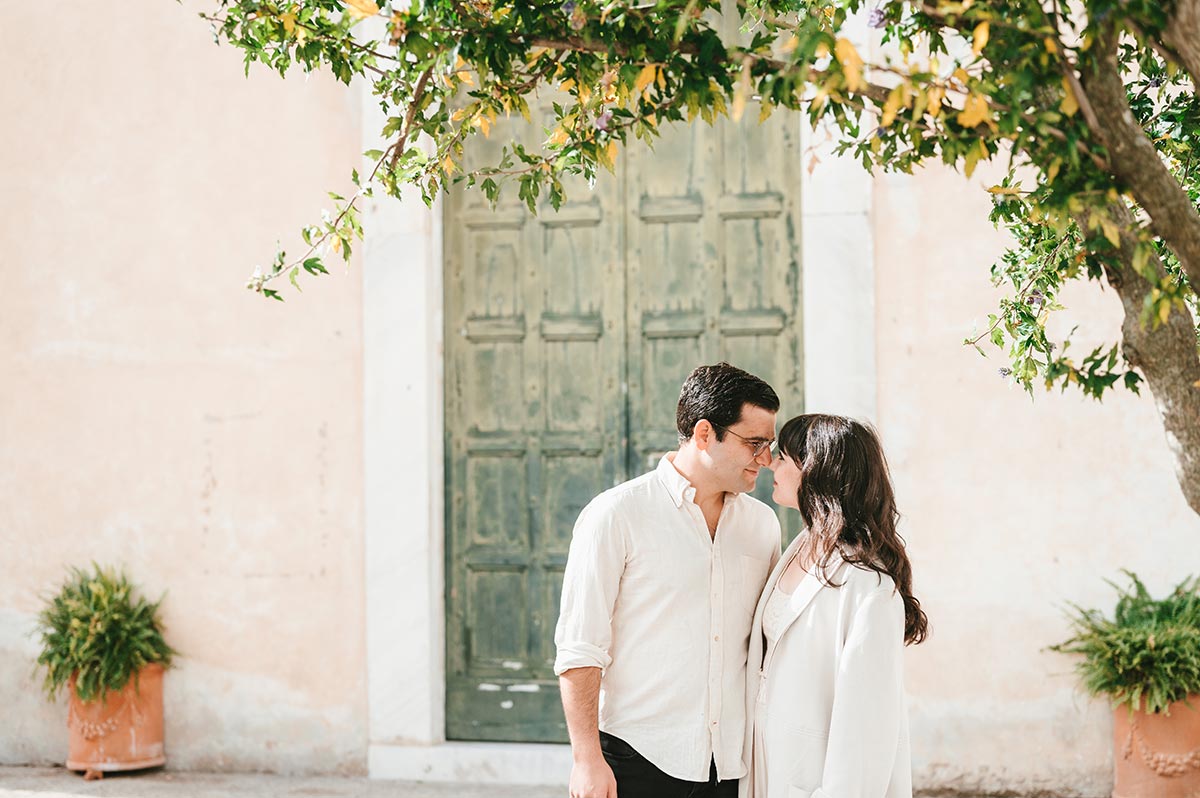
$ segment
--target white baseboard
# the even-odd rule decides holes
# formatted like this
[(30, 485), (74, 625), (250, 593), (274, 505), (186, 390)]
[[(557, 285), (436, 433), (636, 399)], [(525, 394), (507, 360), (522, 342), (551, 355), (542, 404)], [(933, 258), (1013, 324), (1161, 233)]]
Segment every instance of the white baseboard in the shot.
[(569, 778), (572, 761), (570, 747), (563, 744), (489, 743), (475, 742), (448, 742), (434, 745), (371, 744), (368, 753), (368, 772), (371, 779), (526, 785), (565, 786)]

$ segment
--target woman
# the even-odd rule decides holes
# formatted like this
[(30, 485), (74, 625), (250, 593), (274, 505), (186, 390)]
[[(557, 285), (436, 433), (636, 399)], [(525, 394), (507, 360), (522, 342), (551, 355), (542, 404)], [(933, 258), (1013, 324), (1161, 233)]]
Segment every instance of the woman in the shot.
[(748, 680), (746, 756), (749, 774), (741, 780), (741, 798), (911, 798), (911, 767), (901, 661), (903, 645), (924, 640), (928, 622), (911, 590), (911, 568), (895, 523), (898, 517), (889, 473), (877, 436), (866, 426), (843, 417), (814, 414), (796, 417), (785, 424), (779, 435), (780, 454), (773, 461), (776, 503), (800, 510), (806, 529), (787, 549), (769, 578), (755, 612), (751, 634), (748, 673), (761, 672)]

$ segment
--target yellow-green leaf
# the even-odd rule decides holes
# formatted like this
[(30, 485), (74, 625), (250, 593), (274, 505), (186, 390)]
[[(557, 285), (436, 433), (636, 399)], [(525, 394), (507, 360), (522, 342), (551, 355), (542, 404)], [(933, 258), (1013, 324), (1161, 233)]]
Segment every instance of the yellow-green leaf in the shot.
[(739, 122), (744, 113), (748, 99), (751, 93), (751, 85), (749, 65), (743, 67), (739, 80), (735, 85), (730, 112), (730, 118), (735, 122)]
[(988, 42), (990, 34), (990, 27), (989, 22), (985, 21), (978, 24), (975, 28), (973, 34), (973, 51), (976, 55), (980, 55)]
[(371, 0), (345, 0), (351, 15), (359, 19), (366, 18), (378, 14), (380, 8)]
[(936, 118), (940, 115), (945, 94), (945, 88), (941, 86), (931, 86), (928, 91), (928, 104), (930, 115)]
[(1135, 250), (1132, 261), (1134, 271), (1144, 277), (1154, 277), (1153, 273), (1147, 274), (1147, 267), (1151, 253), (1149, 245), (1141, 244)]
[(891, 90), (884, 105), (880, 125), (885, 128), (891, 125), (903, 103), (904, 90), (902, 85), (898, 85)]
[(1078, 103), (1073, 90), (1069, 81), (1064, 77), (1062, 81), (1064, 92), (1064, 98), (1060, 105), (1060, 109), (1066, 116), (1073, 116), (1078, 110)]
[(957, 116), (958, 123), (967, 128), (972, 128), (982, 123), (989, 118), (989, 108), (986, 98), (981, 94), (973, 92), (968, 96), (963, 109)]
[(863, 84), (862, 71), (864, 62), (851, 41), (843, 37), (837, 39), (835, 46), (835, 57), (841, 65), (844, 73), (847, 87), (851, 92), (857, 92)]
[(1115, 222), (1106, 216), (1100, 218), (1100, 223), (1102, 227), (1105, 237), (1112, 246), (1119, 248), (1120, 244), (1119, 228)]
[(966, 154), (964, 160), (964, 172), (967, 178), (971, 177), (979, 161), (987, 158), (988, 154), (986, 147), (982, 139), (978, 139), (975, 144)]
[(618, 152), (618, 146), (617, 141), (613, 140), (608, 143), (606, 147), (602, 148), (597, 151), (597, 159), (608, 171), (613, 172), (615, 168), (616, 159)]
[(650, 85), (656, 79), (657, 71), (656, 65), (652, 64), (646, 64), (636, 78), (634, 87), (636, 93), (644, 93)]

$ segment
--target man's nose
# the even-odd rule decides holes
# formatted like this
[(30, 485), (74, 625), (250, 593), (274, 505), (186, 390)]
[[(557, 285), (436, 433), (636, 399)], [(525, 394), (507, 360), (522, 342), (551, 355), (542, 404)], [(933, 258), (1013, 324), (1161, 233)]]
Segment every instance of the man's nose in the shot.
[(753, 458), (757, 462), (764, 467), (770, 468), (774, 471), (774, 459), (769, 447)]

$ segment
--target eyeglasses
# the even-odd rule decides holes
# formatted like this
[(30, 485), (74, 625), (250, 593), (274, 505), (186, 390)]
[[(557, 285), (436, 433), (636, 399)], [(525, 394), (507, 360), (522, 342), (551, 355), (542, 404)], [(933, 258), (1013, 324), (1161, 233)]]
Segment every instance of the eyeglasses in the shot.
[(769, 452), (774, 459), (777, 451), (777, 439), (771, 439), (765, 440), (757, 438), (747, 438), (723, 426), (712, 424), (713, 427), (724, 432), (734, 436), (742, 441), (752, 448), (752, 455), (755, 459), (759, 457), (765, 452)]

